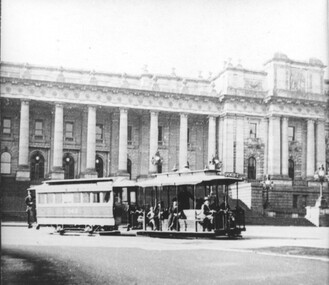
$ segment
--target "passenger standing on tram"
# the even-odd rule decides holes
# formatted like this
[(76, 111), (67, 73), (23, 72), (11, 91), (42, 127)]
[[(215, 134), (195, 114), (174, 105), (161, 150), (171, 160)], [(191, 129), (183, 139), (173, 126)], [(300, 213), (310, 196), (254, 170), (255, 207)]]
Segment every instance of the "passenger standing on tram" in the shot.
[(147, 223), (151, 226), (152, 230), (156, 230), (155, 215), (154, 207), (150, 207), (150, 210), (147, 215), (148, 220), (149, 222)]
[(178, 212), (180, 213), (179, 218), (183, 220), (184, 221), (185, 231), (187, 230), (187, 222), (186, 220), (187, 218), (183, 210), (190, 209), (190, 199), (191, 199), (193, 203), (194, 199), (194, 198), (192, 194), (188, 191), (186, 186), (183, 186), (183, 190), (178, 193)]
[(204, 203), (201, 208), (201, 212), (203, 217), (202, 227), (203, 225), (203, 231), (207, 230), (210, 231), (213, 229), (213, 215), (215, 211), (216, 210), (211, 210), (210, 206), (210, 202), (208, 197), (205, 197), (204, 202)]
[(175, 197), (172, 201), (172, 205), (169, 209), (168, 226), (168, 230), (175, 230), (179, 231), (180, 229), (180, 225), (178, 219), (179, 212), (178, 211), (178, 207), (177, 200)]
[(163, 202), (158, 202), (158, 203), (155, 209), (155, 221), (156, 229), (161, 231), (162, 229), (162, 224), (164, 217), (164, 206)]

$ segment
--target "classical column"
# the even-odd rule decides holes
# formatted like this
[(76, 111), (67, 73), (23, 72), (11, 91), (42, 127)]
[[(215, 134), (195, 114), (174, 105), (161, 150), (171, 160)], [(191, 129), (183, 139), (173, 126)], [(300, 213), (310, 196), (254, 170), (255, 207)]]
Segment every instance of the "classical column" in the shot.
[(223, 125), (223, 172), (233, 172), (234, 160), (233, 162), (234, 154), (234, 121), (233, 117), (229, 116), (225, 116), (224, 118)]
[(218, 145), (218, 156), (220, 161), (223, 161), (223, 117), (220, 117), (218, 120), (218, 141), (217, 139)]
[(149, 158), (149, 173), (156, 173), (157, 171), (157, 165), (155, 165), (152, 161), (152, 159), (157, 151), (158, 147), (158, 112), (154, 111), (151, 111), (150, 114), (150, 139)]
[(289, 156), (288, 137), (288, 119), (287, 117), (283, 117), (282, 120), (282, 176), (285, 178), (289, 177), (288, 176), (288, 164)]
[(235, 172), (238, 173), (243, 174), (244, 172), (244, 117), (237, 117), (236, 122), (236, 168)]
[(54, 132), (53, 136), (54, 140), (53, 149), (53, 162), (51, 174), (51, 179), (64, 179), (63, 162), (63, 109), (63, 105), (59, 104), (55, 105), (54, 127)]
[(186, 166), (187, 162), (187, 142), (188, 122), (188, 115), (186, 114), (180, 114), (180, 128), (179, 147), (179, 169), (183, 169)]
[[(319, 168), (322, 164), (326, 169), (326, 160), (325, 162), (326, 154), (325, 134), (325, 121), (319, 120), (316, 123), (316, 167)], [(328, 169), (325, 170), (328, 171)]]
[(209, 116), (208, 121), (208, 162), (212, 160), (215, 157), (216, 153), (216, 117), (212, 116)]
[(281, 146), (280, 117), (271, 116), (269, 119), (268, 146), (268, 173), (271, 177), (272, 178), (281, 178), (281, 159), (280, 155), (281, 151)]
[(18, 165), (19, 163), (18, 168), (16, 175), (16, 180), (22, 181), (29, 180), (30, 180), (29, 164), (28, 160), (29, 152), (29, 101), (27, 101), (21, 100), (20, 122), (19, 144)]
[(263, 132), (264, 144), (264, 168), (263, 175), (267, 174), (268, 172), (268, 145), (269, 135), (268, 137), (269, 122), (268, 118), (264, 118), (262, 122), (263, 123), (263, 127), (264, 133)]
[(88, 106), (88, 114), (87, 135), (87, 143), (86, 164), (86, 171), (85, 176), (94, 176), (97, 174), (95, 170), (96, 145), (96, 107), (92, 106)]
[(127, 175), (127, 154), (128, 124), (128, 113), (127, 109), (121, 108), (120, 111), (119, 135), (119, 148), (118, 175)]
[(308, 119), (307, 122), (307, 164), (306, 175), (308, 179), (313, 179), (315, 170), (315, 145), (314, 126), (314, 120), (310, 119)]

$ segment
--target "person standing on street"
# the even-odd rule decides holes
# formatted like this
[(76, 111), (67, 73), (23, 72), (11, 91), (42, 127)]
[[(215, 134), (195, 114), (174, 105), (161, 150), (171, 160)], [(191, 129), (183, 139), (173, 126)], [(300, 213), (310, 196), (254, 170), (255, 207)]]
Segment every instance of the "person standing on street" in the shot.
[(31, 195), (30, 191), (28, 191), (28, 194), (26, 198), (25, 197), (25, 201), (27, 208), (26, 207), (27, 216), (28, 228), (32, 228), (32, 216), (34, 219), (34, 201)]

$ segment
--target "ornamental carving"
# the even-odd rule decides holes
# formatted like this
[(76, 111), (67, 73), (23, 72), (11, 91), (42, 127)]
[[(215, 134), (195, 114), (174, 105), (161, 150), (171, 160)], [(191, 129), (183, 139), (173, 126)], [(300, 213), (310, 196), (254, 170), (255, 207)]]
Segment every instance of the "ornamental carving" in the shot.
[(247, 147), (251, 149), (261, 149), (264, 145), (264, 144), (261, 139), (262, 138), (248, 138), (245, 142)]
[(292, 69), (290, 75), (290, 90), (293, 91), (304, 91), (305, 89), (305, 78), (301, 70), (296, 69)]
[(293, 141), (289, 142), (289, 152), (300, 152), (302, 151), (302, 147), (300, 142), (296, 141)]
[(245, 85), (244, 87), (245, 89), (258, 90), (262, 90), (262, 82), (258, 80), (250, 80), (246, 79), (245, 81)]

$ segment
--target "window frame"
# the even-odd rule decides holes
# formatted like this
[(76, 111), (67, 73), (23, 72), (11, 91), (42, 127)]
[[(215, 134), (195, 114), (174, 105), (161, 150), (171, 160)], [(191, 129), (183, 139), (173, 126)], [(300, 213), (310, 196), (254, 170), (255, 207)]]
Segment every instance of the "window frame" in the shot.
[[(44, 138), (44, 121), (41, 119), (36, 119), (34, 122), (34, 139), (39, 140), (43, 140)], [(39, 122), (41, 124), (41, 128), (38, 127)]]
[[(4, 117), (2, 120), (2, 135), (9, 137), (12, 135), (12, 118), (8, 117)], [(9, 121), (9, 127), (6, 127), (5, 125), (5, 121)], [(5, 132), (5, 130), (9, 130), (9, 132)]]
[[(104, 125), (102, 124), (96, 124), (96, 143), (103, 143), (104, 141)], [(98, 130), (102, 130), (101, 131), (99, 134)], [(98, 137), (100, 134), (100, 138)]]
[[(74, 141), (74, 122), (70, 121), (65, 121), (65, 141), (70, 142)], [(72, 126), (72, 130), (70, 131), (67, 130), (67, 126), (70, 125)], [(71, 134), (71, 136), (68, 136), (68, 134)]]
[[(257, 132), (258, 126), (257, 122), (249, 122), (249, 138), (254, 139), (258, 138), (257, 137)], [(254, 126), (254, 129), (251, 127)], [(254, 133), (252, 132), (253, 130), (254, 132)]]
[[(12, 168), (11, 170), (12, 162), (12, 158), (11, 154), (7, 151), (5, 151), (0, 154), (0, 174), (3, 175), (8, 175), (12, 174)], [(8, 154), (7, 157), (8, 159), (9, 157), (8, 161), (3, 161), (3, 155), (5, 155)], [(4, 172), (2, 171), (6, 169), (9, 168), (9, 172)], [(5, 167), (6, 165), (7, 167), (7, 168)]]
[(163, 126), (158, 126), (158, 145), (161, 146), (163, 145)]
[(128, 125), (127, 128), (127, 143), (128, 145), (132, 145), (133, 143), (133, 129), (132, 125)]
[[(295, 141), (295, 126), (288, 126), (288, 141), (291, 142)], [(293, 133), (291, 137), (290, 133), (290, 131), (291, 129)]]

